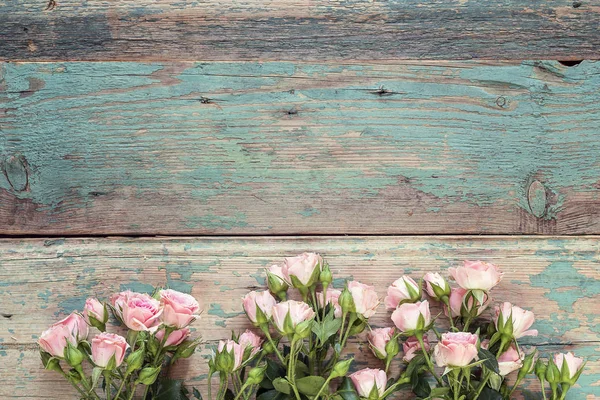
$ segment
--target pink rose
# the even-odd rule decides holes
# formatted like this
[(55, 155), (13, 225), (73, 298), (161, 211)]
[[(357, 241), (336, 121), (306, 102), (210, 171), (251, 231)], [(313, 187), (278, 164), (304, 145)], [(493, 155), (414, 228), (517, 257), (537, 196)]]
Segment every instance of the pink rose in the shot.
[(373, 286), (366, 285), (356, 281), (351, 281), (347, 283), (347, 288), (351, 295), (355, 306), (355, 312), (365, 318), (369, 318), (374, 315), (380, 302)]
[(238, 342), (245, 349), (249, 347), (251, 350), (251, 357), (258, 353), (261, 349), (261, 345), (263, 341), (263, 339), (250, 330), (246, 330), (245, 332), (240, 335)]
[(218, 352), (223, 352), (224, 350), (228, 353), (233, 353), (233, 367), (232, 372), (238, 370), (242, 365), (244, 361), (245, 346), (239, 344), (232, 340), (221, 340), (218, 345)]
[(125, 338), (116, 334), (105, 332), (95, 336), (92, 340), (92, 359), (95, 365), (102, 368), (106, 367), (113, 356), (114, 356), (116, 363), (116, 367), (120, 366), (124, 360), (125, 353), (129, 346), (127, 343)]
[(387, 357), (386, 346), (394, 335), (394, 328), (390, 327), (374, 329), (367, 334), (368, 341), (373, 352), (377, 358), (384, 359)]
[(478, 351), (477, 344), (478, 340), (478, 336), (467, 332), (450, 332), (442, 334), (441, 339), (434, 349), (434, 356), (436, 363), (439, 367), (464, 367), (471, 363), (477, 357)]
[[(436, 300), (441, 300), (443, 296), (450, 296), (451, 290), (449, 285), (447, 281), (438, 273), (426, 273), (423, 279), (425, 283), (426, 293), (432, 298)], [(439, 292), (436, 294), (436, 290)]]
[[(410, 362), (418, 353), (422, 352), (421, 345), (416, 337), (412, 336), (407, 339), (403, 344), (403, 350), (404, 354), (403, 359), (406, 362)], [(430, 346), (429, 341), (427, 336), (424, 336), (423, 339), (425, 351), (430, 351)]]
[(415, 302), (421, 300), (421, 288), (413, 279), (405, 275), (393, 282), (391, 286), (388, 286), (387, 295), (383, 301), (388, 309), (396, 309), (400, 303), (407, 302)]
[(72, 334), (76, 339), (78, 343), (87, 339), (89, 334), (89, 327), (84, 318), (81, 314), (74, 312), (62, 320), (53, 325), (65, 325), (69, 329)]
[(531, 327), (535, 320), (533, 312), (525, 310), (508, 302), (504, 302), (500, 307), (496, 307), (496, 311), (494, 319), (495, 326), (498, 331), (505, 331), (507, 322), (512, 314), (512, 320), (513, 328), (512, 332), (505, 332), (511, 334), (516, 339), (526, 336), (537, 336), (538, 332), (537, 330), (527, 330)]
[(281, 282), (282, 283), (289, 283), (285, 274), (284, 267), (276, 264), (275, 264), (268, 268), (268, 272), (278, 278)]
[(292, 276), (297, 279), (301, 286), (306, 287), (311, 286), (318, 279), (318, 275), (322, 268), (323, 262), (321, 256), (315, 253), (303, 253), (295, 257), (289, 257), (285, 259), (283, 269), (282, 271), (287, 282), (293, 283)]
[(83, 315), (86, 322), (90, 325), (92, 325), (89, 318), (90, 316), (102, 323), (106, 323), (108, 316), (105, 311), (105, 305), (99, 301), (95, 298), (87, 298), (83, 311)]
[(122, 319), (125, 325), (130, 329), (136, 331), (150, 331), (160, 323), (159, 318), (162, 312), (159, 301), (146, 294), (136, 293), (130, 293), (124, 300), (122, 304)]
[(584, 362), (583, 358), (576, 357), (572, 352), (565, 353), (567, 354), (559, 353), (555, 354), (554, 358), (554, 362), (558, 368), (558, 369), (562, 371), (563, 365), (565, 362), (568, 369), (570, 379), (573, 379), (579, 371), (583, 366)]
[[(326, 304), (331, 304), (334, 310), (334, 318), (341, 318), (342, 314), (342, 310), (340, 305), (338, 301), (341, 291), (332, 288), (328, 288), (326, 295)], [(318, 303), (321, 308), (324, 307), (323, 300), (323, 292), (317, 292), (316, 294)]]
[(505, 376), (514, 371), (520, 369), (523, 365), (524, 354), (522, 352), (520, 355), (513, 343), (506, 351), (499, 356), (497, 360), (499, 368), (499, 372), (501, 376)]
[(55, 324), (42, 333), (38, 341), (39, 346), (46, 352), (56, 357), (63, 358), (64, 356), (64, 351), (67, 346), (67, 342), (68, 342), (75, 346), (77, 345), (77, 340), (66, 325), (57, 325)]
[[(473, 311), (474, 315), (478, 316), (482, 314), (484, 310), (488, 307), (491, 301), (491, 297), (486, 294), (484, 296), (484, 305), (480, 304), (471, 294), (467, 303), (468, 309), (463, 310), (462, 308), (464, 304), (465, 298), (469, 291), (462, 288), (455, 288), (451, 290), (449, 300), (450, 310), (452, 318), (463, 315), (462, 310), (465, 314), (469, 314), (470, 311)], [(444, 310), (446, 311), (446, 315), (448, 315), (448, 310), (444, 305)]]
[[(391, 318), (398, 329), (402, 332), (410, 332), (418, 329), (420, 330), (431, 324), (431, 317), (428, 300), (423, 300), (425, 301), (414, 303), (403, 303), (393, 312)], [(420, 317), (422, 317), (421, 321), (422, 325), (419, 324)]]
[(357, 390), (359, 396), (366, 398), (370, 398), (370, 394), (374, 389), (380, 398), (383, 395), (385, 391), (387, 383), (387, 377), (385, 371), (378, 369), (365, 368), (354, 373), (349, 376)]
[(122, 320), (122, 313), (123, 307), (129, 297), (135, 293), (130, 290), (126, 290), (119, 293), (113, 294), (110, 298), (110, 304), (112, 305), (117, 318)]
[(491, 289), (499, 283), (503, 275), (497, 267), (493, 264), (481, 261), (464, 261), (463, 267), (449, 268), (450, 273), (460, 287), (464, 289), (473, 290), (477, 289), (487, 291)]
[[(242, 298), (244, 310), (249, 320), (256, 325), (266, 323), (271, 317), (273, 312), (273, 308), (277, 303), (274, 297), (267, 291), (258, 292), (256, 291), (251, 291)], [(257, 312), (257, 308), (261, 311), (265, 318), (264, 321), (258, 319)]]
[(200, 316), (198, 315), (201, 311), (199, 303), (193, 296), (170, 289), (160, 291), (160, 301), (163, 308), (162, 320), (165, 325), (181, 329), (187, 326)]
[[(273, 308), (273, 321), (276, 327), (281, 333), (290, 334), (294, 331), (297, 325), (314, 317), (315, 313), (309, 305), (303, 302), (290, 300), (276, 304)], [(286, 316), (289, 314), (291, 325), (286, 331), (285, 321)]]
[[(178, 346), (180, 344), (189, 337), (190, 333), (189, 327), (188, 329), (187, 327), (182, 329), (176, 330), (171, 332), (164, 343), (164, 347), (174, 346)], [(165, 331), (164, 329), (160, 329), (160, 330), (156, 332), (155, 336), (160, 343), (164, 339)]]

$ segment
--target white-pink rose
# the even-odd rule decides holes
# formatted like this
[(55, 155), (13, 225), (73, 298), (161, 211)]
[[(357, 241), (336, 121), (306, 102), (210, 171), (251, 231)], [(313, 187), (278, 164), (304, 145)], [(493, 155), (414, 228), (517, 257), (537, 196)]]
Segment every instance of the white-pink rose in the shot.
[(250, 330), (246, 330), (245, 332), (240, 335), (238, 342), (241, 345), (245, 348), (251, 348), (251, 356), (253, 356), (259, 352), (261, 348), (261, 346), (263, 339)]
[[(455, 288), (451, 290), (449, 301), (451, 317), (458, 317), (462, 315), (461, 309), (465, 303), (465, 298), (470, 291), (462, 288)], [(487, 294), (484, 294), (484, 304), (480, 304), (471, 294), (466, 304), (467, 309), (464, 310), (467, 315), (471, 310), (474, 316), (478, 316), (482, 314), (484, 310), (488, 307), (491, 301), (491, 297)], [(444, 306), (447, 316), (448, 314), (448, 309)]]
[(480, 261), (464, 261), (464, 265), (456, 268), (449, 268), (449, 272), (460, 287), (469, 290), (475, 290), (477, 289), (487, 291), (491, 289), (501, 281), (503, 275), (497, 267), (491, 263)]
[[(403, 344), (403, 350), (404, 354), (403, 359), (405, 362), (409, 362), (418, 354), (422, 352), (420, 343), (416, 337), (410, 336)], [(430, 347), (429, 340), (427, 336), (423, 336), (423, 342), (425, 351), (429, 351)]]
[(201, 311), (199, 303), (193, 296), (177, 291), (170, 289), (160, 291), (160, 301), (163, 308), (162, 320), (165, 325), (181, 329), (186, 327), (196, 319), (198, 318)]
[(64, 351), (67, 346), (67, 341), (73, 345), (77, 346), (77, 340), (66, 325), (53, 325), (42, 333), (38, 341), (38, 343), (42, 350), (56, 357), (63, 358), (64, 356)]
[(367, 337), (371, 348), (376, 357), (382, 359), (386, 359), (387, 355), (386, 347), (389, 341), (393, 339), (394, 333), (394, 327), (388, 327), (382, 328), (374, 329), (367, 334)]
[(159, 301), (146, 294), (138, 293), (129, 293), (121, 304), (122, 308), (122, 319), (125, 325), (130, 329), (136, 331), (150, 331), (160, 323), (159, 319), (162, 312)]
[(322, 257), (315, 253), (303, 253), (297, 256), (285, 258), (282, 272), (287, 282), (294, 284), (294, 276), (301, 287), (308, 287), (315, 283), (322, 268), (323, 262)]
[(117, 318), (122, 320), (122, 313), (123, 307), (125, 303), (130, 296), (135, 294), (131, 290), (127, 290), (112, 295), (109, 300), (111, 305), (112, 305)]
[(224, 350), (228, 353), (233, 353), (233, 366), (232, 371), (237, 371), (242, 365), (244, 361), (245, 346), (237, 343), (233, 340), (221, 340), (218, 345), (218, 352), (223, 352)]
[(387, 295), (384, 300), (387, 309), (396, 309), (400, 303), (407, 302), (415, 302), (421, 300), (421, 287), (410, 277), (405, 275), (392, 283), (387, 290)]
[[(338, 301), (341, 291), (332, 288), (328, 288), (326, 295), (326, 304), (332, 305), (334, 312), (334, 317), (339, 319), (342, 315), (342, 310), (340, 305)], [(323, 300), (323, 292), (317, 292), (316, 294), (318, 303), (320, 307), (324, 307)]]
[(447, 281), (438, 273), (426, 273), (423, 279), (425, 283), (425, 288), (428, 295), (433, 299), (438, 300), (442, 300), (442, 296), (450, 296), (451, 290), (449, 285)]
[[(251, 322), (256, 325), (267, 323), (270, 319), (273, 312), (273, 308), (277, 303), (274, 297), (267, 291), (258, 292), (256, 291), (251, 291), (242, 298), (244, 311)], [(257, 312), (257, 308), (262, 314), (259, 319), (259, 315)]]
[(570, 379), (574, 378), (579, 371), (583, 366), (584, 362), (583, 358), (576, 357), (571, 351), (565, 354), (561, 353), (554, 354), (554, 362), (558, 368), (558, 369), (562, 371), (563, 365), (565, 362), (569, 372), (569, 377)]
[(499, 356), (497, 360), (499, 369), (500, 376), (505, 376), (514, 371), (520, 369), (523, 365), (524, 354), (522, 352), (520, 355), (513, 343), (508, 349)]
[[(180, 344), (190, 336), (190, 329), (186, 327), (182, 329), (176, 330), (171, 332), (164, 343), (164, 347), (174, 346), (178, 346)], [(157, 331), (155, 336), (161, 343), (164, 338), (165, 330), (163, 329), (159, 329), (161, 330)]]
[(365, 368), (354, 373), (349, 376), (353, 383), (360, 397), (369, 398), (372, 391), (375, 391), (379, 397), (383, 396), (387, 383), (387, 377), (385, 371), (378, 369)]
[(376, 313), (376, 310), (380, 302), (373, 286), (366, 285), (356, 281), (351, 281), (347, 283), (347, 288), (352, 296), (355, 308), (355, 312), (365, 318), (369, 318)]
[(477, 357), (478, 351), (477, 345), (478, 341), (478, 336), (467, 332), (450, 332), (442, 334), (441, 339), (434, 349), (434, 356), (436, 363), (439, 367), (464, 367), (468, 365)]
[[(529, 328), (531, 327), (535, 320), (533, 312), (525, 310), (508, 302), (504, 302), (500, 307), (496, 307), (494, 321), (497, 331), (505, 331), (506, 333), (511, 334), (516, 339), (526, 336), (537, 336), (538, 331), (534, 329), (530, 330)], [(508, 322), (511, 315), (512, 315), (512, 322), (513, 328), (512, 332), (506, 332), (506, 323)]]
[(431, 322), (431, 315), (428, 300), (423, 300), (425, 301), (414, 303), (403, 303), (393, 312), (391, 318), (398, 329), (402, 332), (408, 332), (416, 330), (420, 330), (428, 326)]
[[(297, 325), (313, 318), (315, 314), (312, 308), (307, 304), (303, 302), (290, 300), (276, 304), (273, 308), (273, 321), (277, 329), (284, 334), (289, 334), (293, 333)], [(292, 326), (286, 326), (285, 321), (286, 317), (289, 313), (289, 321)]]
[(89, 318), (91, 317), (102, 323), (106, 322), (108, 318), (105, 308), (104, 304), (95, 298), (87, 298), (83, 311), (83, 315), (86, 322), (90, 325), (92, 325)]
[(127, 343), (125, 338), (116, 334), (105, 332), (95, 336), (92, 340), (92, 359), (95, 365), (102, 368), (106, 367), (113, 356), (114, 356), (116, 363), (115, 368), (122, 364), (126, 351), (129, 346)]

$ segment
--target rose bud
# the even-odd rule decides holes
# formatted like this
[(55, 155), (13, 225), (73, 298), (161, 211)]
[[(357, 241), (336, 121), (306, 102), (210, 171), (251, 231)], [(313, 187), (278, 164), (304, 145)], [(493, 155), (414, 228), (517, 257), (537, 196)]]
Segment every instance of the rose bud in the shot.
[[(451, 288), (447, 281), (438, 273), (426, 273), (423, 279), (425, 282), (425, 288), (428, 295), (433, 299), (439, 301), (447, 301), (447, 300), (451, 293)], [(443, 299), (446, 298), (446, 300)]]
[(356, 281), (351, 281), (347, 283), (347, 290), (352, 296), (354, 310), (361, 318), (367, 319), (374, 315), (380, 302), (373, 286), (366, 285)]
[[(334, 312), (334, 317), (339, 319), (342, 315), (342, 309), (338, 301), (340, 296), (342, 292), (332, 288), (328, 288), (326, 295), (326, 304), (332, 305)], [(317, 292), (316, 294), (318, 305), (322, 308), (327, 306), (323, 304), (323, 292)]]
[(503, 273), (493, 264), (481, 261), (464, 261), (464, 265), (456, 268), (449, 268), (449, 272), (458, 285), (464, 289), (471, 290), (479, 290), (488, 291), (498, 284), (501, 281)]
[(508, 302), (504, 302), (500, 307), (496, 307), (494, 322), (497, 331), (511, 338), (518, 339), (525, 336), (537, 336), (538, 332), (537, 330), (528, 330), (532, 325), (535, 319), (533, 312), (525, 310)]
[(285, 300), (287, 291), (289, 287), (289, 285), (284, 274), (283, 267), (277, 265), (273, 265), (266, 271), (267, 275), (267, 284), (270, 291), (274, 294), (278, 296), (281, 300)]
[(422, 332), (426, 331), (431, 322), (431, 317), (428, 300), (423, 300), (425, 301), (414, 303), (406, 303), (402, 304), (392, 313), (391, 318), (398, 329), (403, 333)]
[(323, 263), (321, 256), (315, 253), (303, 253), (295, 257), (289, 257), (284, 260), (283, 272), (286, 277), (286, 281), (290, 282), (295, 287), (302, 290), (307, 288), (318, 282), (319, 276)]
[(258, 292), (256, 291), (251, 291), (242, 298), (244, 310), (248, 318), (255, 326), (264, 325), (270, 320), (273, 312), (273, 308), (277, 303), (275, 298), (267, 291)]
[(160, 291), (160, 302), (163, 308), (162, 320), (165, 325), (179, 329), (185, 328), (196, 319), (199, 318), (199, 314), (201, 310), (199, 303), (193, 296), (170, 289)]
[(311, 320), (315, 314), (311, 307), (307, 303), (291, 300), (279, 303), (273, 307), (273, 322), (280, 333), (287, 335), (295, 334), (297, 329), (303, 322)]
[(388, 355), (386, 351), (386, 346), (392, 339), (394, 335), (394, 328), (390, 327), (382, 328), (374, 329), (367, 334), (367, 336), (371, 349), (376, 357), (382, 360), (386, 359)]
[(136, 331), (149, 331), (154, 327), (160, 323), (159, 318), (162, 312), (159, 301), (146, 294), (136, 293), (131, 293), (122, 304), (122, 315), (123, 323), (130, 329)]
[(105, 325), (108, 320), (108, 315), (106, 307), (103, 303), (94, 298), (87, 298), (83, 311), (83, 316), (86, 322), (91, 326), (93, 326), (103, 331), (105, 330)]
[(52, 325), (63, 325), (67, 327), (78, 343), (87, 339), (89, 334), (89, 327), (84, 318), (81, 314), (74, 312), (62, 320)]
[(259, 336), (249, 330), (247, 330), (241, 334), (239, 338), (238, 343), (243, 346), (244, 349), (250, 349), (250, 358), (257, 354), (261, 350), (261, 346), (263, 339)]
[(581, 374), (584, 364), (584, 359), (575, 356), (571, 351), (565, 354), (559, 353), (554, 355), (554, 362), (557, 367), (561, 370), (561, 382), (571, 385), (575, 384), (575, 383)]
[[(450, 315), (453, 318), (461, 316), (465, 317), (470, 316), (475, 317), (481, 315), (491, 302), (491, 297), (487, 295), (484, 295), (484, 301), (482, 305), (473, 295), (469, 295), (469, 290), (461, 288), (452, 289), (449, 297)], [(469, 298), (466, 304), (468, 308), (465, 307), (465, 299), (468, 294)], [(444, 306), (444, 310), (448, 316), (448, 308)]]
[(50, 354), (55, 357), (62, 358), (64, 357), (66, 347), (68, 342), (74, 345), (77, 345), (77, 338), (72, 333), (66, 325), (53, 325), (42, 333), (38, 341), (38, 343), (42, 350)]
[(408, 302), (414, 303), (421, 300), (421, 288), (413, 279), (405, 275), (393, 282), (391, 286), (388, 286), (387, 295), (383, 301), (388, 309), (396, 309), (401, 304)]
[(265, 373), (267, 368), (267, 364), (265, 364), (261, 367), (255, 367), (250, 370), (248, 374), (247, 383), (247, 384), (252, 385), (256, 385), (260, 384), (263, 380), (265, 376)]
[(222, 363), (219, 366), (219, 362), (216, 363), (219, 371), (224, 372), (230, 373), (236, 371), (241, 368), (244, 360), (245, 347), (239, 344), (232, 340), (221, 340), (218, 345), (217, 360), (221, 357), (226, 359), (226, 363)]
[(533, 372), (534, 372), (534, 367), (535, 367), (534, 363), (535, 359), (536, 351), (535, 349), (533, 352), (528, 355), (524, 358), (523, 365), (520, 370), (519, 370), (517, 379), (522, 380), (527, 375)]
[(468, 365), (477, 357), (478, 351), (477, 345), (478, 339), (477, 335), (466, 332), (450, 332), (442, 334), (441, 339), (434, 349), (434, 356), (436, 363), (439, 367), (464, 367)]
[(365, 368), (354, 373), (349, 376), (352, 381), (353, 382), (359, 396), (371, 399), (379, 399), (385, 393), (387, 382), (387, 377), (385, 371), (378, 369)]
[[(414, 336), (410, 336), (403, 344), (403, 350), (404, 354), (403, 359), (406, 362), (410, 362), (418, 353), (422, 352), (421, 346), (418, 339)], [(427, 352), (430, 350), (430, 346), (429, 341), (427, 336), (423, 336), (424, 347)]]
[[(92, 359), (95, 365), (102, 368), (112, 369), (118, 367), (122, 364), (126, 351), (129, 346), (127, 343), (125, 338), (116, 334), (105, 332), (97, 335), (92, 339)], [(112, 358), (114, 361), (114, 365), (109, 365)]]
[(501, 354), (497, 359), (499, 368), (499, 373), (501, 376), (505, 376), (514, 371), (520, 369), (523, 365), (524, 353), (519, 354), (519, 353), (514, 345), (511, 345), (508, 349)]
[[(190, 331), (188, 327), (170, 332), (164, 344), (164, 347), (177, 346), (180, 344), (190, 336)], [(165, 329), (161, 329), (155, 333), (155, 337), (161, 344), (165, 335)]]
[(323, 286), (328, 286), (332, 283), (333, 279), (333, 275), (330, 269), (329, 264), (325, 263), (321, 271), (319, 279)]
[(347, 374), (351, 364), (354, 360), (353, 356), (352, 358), (346, 360), (340, 361), (337, 362), (332, 369), (330, 376), (332, 379), (340, 377), (345, 377)]

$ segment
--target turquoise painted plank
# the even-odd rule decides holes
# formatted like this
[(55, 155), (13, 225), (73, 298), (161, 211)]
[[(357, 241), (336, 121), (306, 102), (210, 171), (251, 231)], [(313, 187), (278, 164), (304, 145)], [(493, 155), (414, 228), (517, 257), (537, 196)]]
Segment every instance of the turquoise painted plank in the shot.
[(7, 63), (0, 65), (0, 146), (4, 176), (0, 176), (0, 234), (286, 234), (379, 233), (402, 234), (526, 233), (587, 234), (600, 232), (599, 180), (600, 63), (586, 61), (571, 68), (555, 62), (526, 61), (521, 63), (463, 62), (410, 62), (388, 65), (229, 62), (225, 63)]
[(103, 2), (72, 0), (51, 1), (13, 0), (0, 3), (0, 60), (213, 60), (360, 61), (410, 59), (528, 59), (544, 57), (551, 59), (599, 59), (600, 38), (597, 33), (600, 14), (597, 2), (587, 0), (457, 0), (391, 0), (387, 1), (355, 0), (332, 1), (318, 0), (302, 3), (279, 0), (266, 1), (260, 0), (218, 1), (138, 0), (134, 2)]

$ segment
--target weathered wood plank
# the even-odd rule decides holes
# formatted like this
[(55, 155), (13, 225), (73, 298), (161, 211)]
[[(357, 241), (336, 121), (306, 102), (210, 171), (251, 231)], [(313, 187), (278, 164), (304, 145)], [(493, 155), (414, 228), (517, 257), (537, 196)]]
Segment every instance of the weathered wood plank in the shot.
[[(600, 291), (600, 237), (561, 238), (543, 237), (365, 237), (330, 238), (325, 237), (233, 238), (204, 238), (86, 239), (0, 239), (0, 296), (5, 299), (0, 306), (0, 354), (3, 365), (3, 384), (0, 388), (0, 398), (60, 398), (55, 376), (40, 370), (33, 343), (44, 328), (64, 314), (81, 307), (89, 295), (104, 297), (121, 289), (150, 290), (152, 285), (166, 283), (179, 290), (190, 291), (204, 302), (206, 311), (197, 332), (207, 341), (202, 354), (206, 355), (217, 339), (227, 336), (230, 329), (245, 329), (247, 325), (239, 300), (248, 290), (263, 285), (262, 268), (304, 250), (319, 251), (329, 260), (337, 277), (348, 276), (375, 285), (382, 297), (388, 284), (403, 273), (419, 276), (425, 272), (444, 270), (464, 259), (484, 259), (497, 263), (506, 273), (506, 277), (493, 294), (496, 301), (512, 301), (535, 312), (540, 336), (528, 342), (538, 345), (543, 353), (570, 349), (589, 359), (588, 369), (570, 399), (592, 399), (600, 396), (600, 316), (597, 311)], [(205, 385), (202, 357), (197, 357), (192, 363), (182, 365), (176, 374), (190, 378), (199, 385)], [(387, 325), (389, 316), (382, 308), (372, 321), (375, 326)]]
[(503, 234), (518, 233), (589, 234), (600, 233), (599, 181), (600, 147), (597, 130), (600, 119), (600, 62), (586, 62), (570, 68), (554, 62), (493, 63), (477, 62), (407, 62), (400, 65), (323, 65), (280, 63), (96, 63), (0, 64), (0, 159), (4, 174), (0, 175), (0, 234), (133, 234), (137, 235), (170, 234)]
[(183, 2), (172, 0), (143, 0), (123, 2), (83, 2), (79, 0), (43, 1), (14, 0), (0, 2), (0, 59), (11, 60), (253, 60), (260, 59), (302, 61), (317, 60), (469, 59), (474, 58), (499, 59), (522, 59), (546, 57), (552, 59), (594, 59), (600, 56), (600, 37), (597, 33), (600, 9), (597, 1), (545, 0), (482, 1), (472, 0), (396, 0), (381, 2), (365, 0), (332, 1), (324, 0), (295, 2), (280, 0), (266, 1), (260, 0)]

